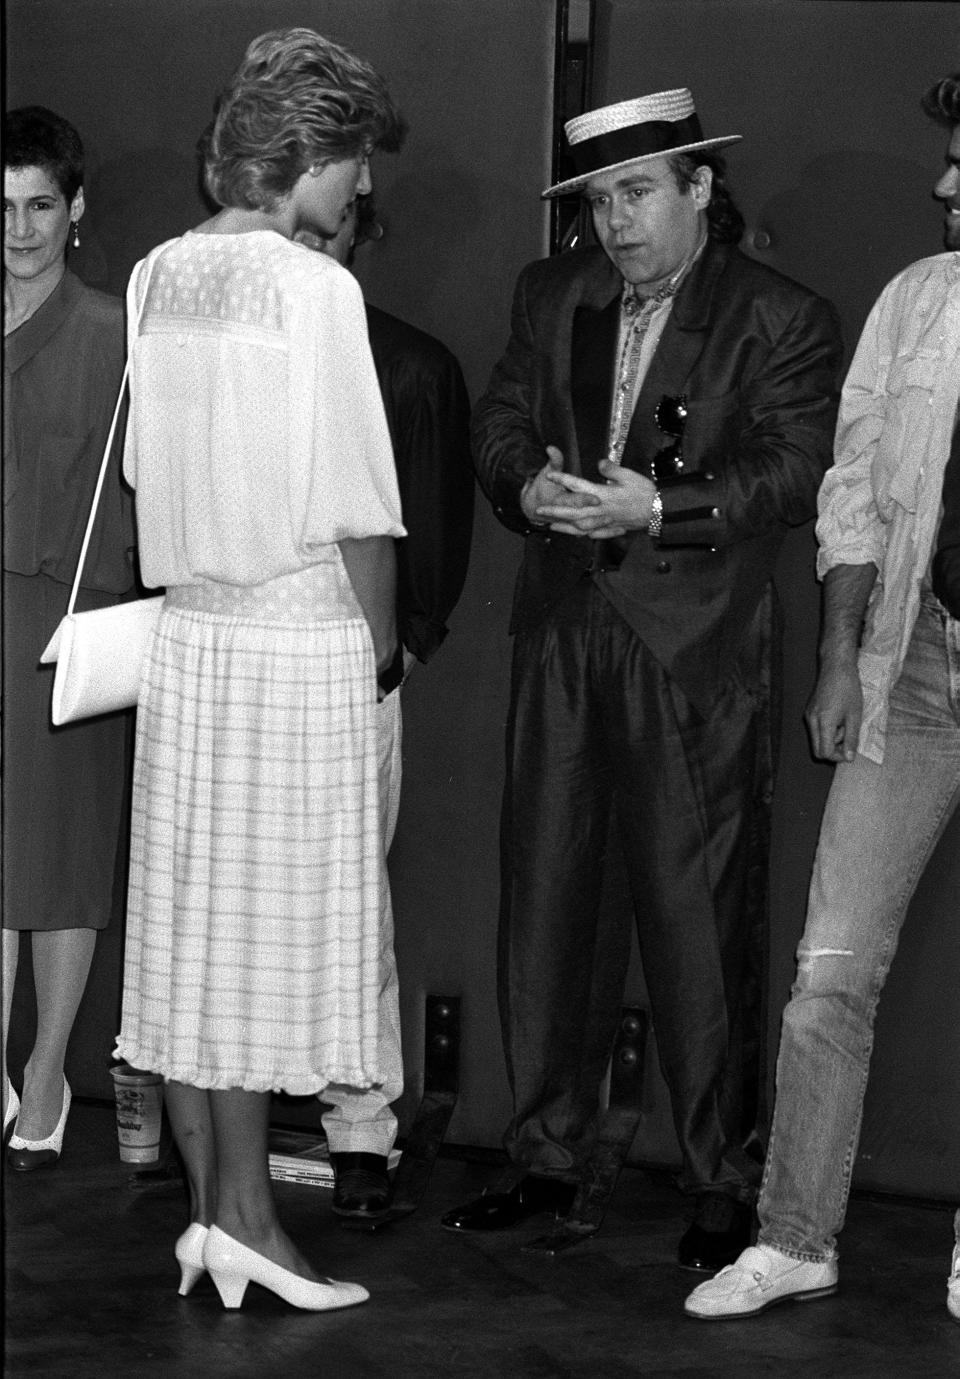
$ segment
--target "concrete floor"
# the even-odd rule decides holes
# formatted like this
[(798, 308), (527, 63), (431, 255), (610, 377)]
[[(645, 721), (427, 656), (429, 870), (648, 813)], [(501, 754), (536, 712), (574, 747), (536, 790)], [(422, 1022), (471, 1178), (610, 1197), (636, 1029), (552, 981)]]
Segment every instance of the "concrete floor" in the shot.
[(625, 1375), (695, 1379), (792, 1379), (956, 1379), (960, 1376), (960, 1327), (945, 1311), (945, 1282), (952, 1243), (951, 1209), (899, 1201), (854, 1199), (844, 1237), (840, 1295), (805, 1305), (786, 1304), (750, 1321), (707, 1325), (685, 1319), (681, 1303), (698, 1276), (680, 1271), (673, 1262), (685, 1205), (664, 1175), (625, 1169), (600, 1234), (565, 1254), (550, 1259), (521, 1252), (520, 1245), (546, 1228), (543, 1219), (498, 1235), (461, 1237), (439, 1229), (439, 1214), (492, 1180), (495, 1170), (459, 1156), (440, 1159), (418, 1213), (375, 1235), (346, 1230), (331, 1216), (329, 1195), (321, 1189), (280, 1184), (277, 1194), (283, 1223), (314, 1262), (338, 1276), (363, 1282), (373, 1295), (366, 1307), (336, 1314), (299, 1313), (252, 1285), (240, 1311), (227, 1313), (207, 1278), (185, 1299), (179, 1298), (172, 1244), (186, 1222), (184, 1194), (176, 1181), (134, 1190), (130, 1169), (119, 1161), (112, 1107), (74, 1103), (58, 1168), (25, 1176), (6, 1172), (7, 1376), (25, 1379), (151, 1379), (155, 1376), (362, 1379), (620, 1379)]

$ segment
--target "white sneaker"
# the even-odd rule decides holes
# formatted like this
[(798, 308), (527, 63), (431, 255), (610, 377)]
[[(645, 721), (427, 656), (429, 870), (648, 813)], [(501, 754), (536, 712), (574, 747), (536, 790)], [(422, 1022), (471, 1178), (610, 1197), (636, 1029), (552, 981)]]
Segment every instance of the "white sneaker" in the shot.
[(769, 1246), (757, 1245), (745, 1249), (736, 1261), (693, 1290), (685, 1302), (685, 1312), (696, 1319), (709, 1320), (753, 1315), (778, 1302), (790, 1299), (804, 1301), (836, 1293), (838, 1285), (838, 1268), (835, 1260), (812, 1262), (798, 1260)]
[(956, 1232), (957, 1237), (952, 1257), (951, 1271), (947, 1284), (947, 1309), (955, 1320), (960, 1321), (960, 1213), (958, 1213)]

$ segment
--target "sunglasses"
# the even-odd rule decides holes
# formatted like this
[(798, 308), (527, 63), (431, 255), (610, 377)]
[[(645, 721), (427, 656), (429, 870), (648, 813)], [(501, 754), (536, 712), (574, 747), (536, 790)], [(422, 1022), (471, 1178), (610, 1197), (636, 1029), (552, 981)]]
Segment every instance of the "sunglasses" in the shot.
[(678, 479), (684, 474), (684, 463), (682, 451), (682, 440), (688, 413), (686, 394), (672, 396), (663, 394), (654, 414), (655, 424), (663, 434), (672, 438), (675, 443), (665, 447), (654, 456), (651, 465), (653, 476), (656, 482), (665, 484)]

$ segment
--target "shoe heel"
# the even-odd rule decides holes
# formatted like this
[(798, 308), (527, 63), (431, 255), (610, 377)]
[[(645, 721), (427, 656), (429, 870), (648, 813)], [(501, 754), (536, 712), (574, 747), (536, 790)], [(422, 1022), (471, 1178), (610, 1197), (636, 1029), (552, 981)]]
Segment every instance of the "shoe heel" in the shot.
[(203, 1249), (209, 1232), (207, 1228), (198, 1222), (193, 1222), (176, 1241), (174, 1253), (181, 1270), (181, 1279), (178, 1291), (180, 1296), (187, 1296), (206, 1269), (203, 1259)]
[(210, 1268), (209, 1273), (226, 1309), (236, 1309), (240, 1308), (249, 1279), (243, 1275), (218, 1271)]
[(20, 1108), (20, 1099), (14, 1088), (7, 1081), (7, 1099), (3, 1125), (3, 1144), (7, 1143), (8, 1139), (14, 1132)]
[(178, 1292), (180, 1296), (187, 1296), (205, 1271), (204, 1267), (186, 1263), (181, 1263), (181, 1280)]

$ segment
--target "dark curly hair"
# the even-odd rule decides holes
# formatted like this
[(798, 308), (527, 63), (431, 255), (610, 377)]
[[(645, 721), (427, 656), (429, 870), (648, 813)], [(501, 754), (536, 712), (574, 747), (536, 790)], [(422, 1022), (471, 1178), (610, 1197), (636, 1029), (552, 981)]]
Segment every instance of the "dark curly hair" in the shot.
[(214, 121), (201, 142), (206, 189), (221, 206), (272, 210), (309, 168), (366, 154), (379, 147), (393, 152), (401, 146), (407, 127), (379, 75), (368, 63), (310, 29), (301, 27), (270, 31), (253, 40), (232, 79), (219, 98)]
[(724, 159), (716, 153), (695, 151), (668, 155), (669, 167), (679, 189), (683, 192), (695, 182), (697, 167), (706, 166), (712, 171), (711, 198), (706, 210), (708, 237), (720, 243), (737, 244), (743, 235), (745, 224), (743, 217), (736, 205), (726, 184), (726, 164)]
[(960, 73), (954, 73), (946, 76), (932, 86), (921, 99), (921, 106), (925, 113), (939, 123), (950, 126), (960, 124)]
[(30, 106), (15, 109), (5, 114), (3, 121), (3, 160), (5, 168), (14, 169), (39, 167), (45, 170), (56, 184), (69, 205), (82, 185), (84, 172), (84, 150), (79, 134), (72, 124), (46, 107)]

